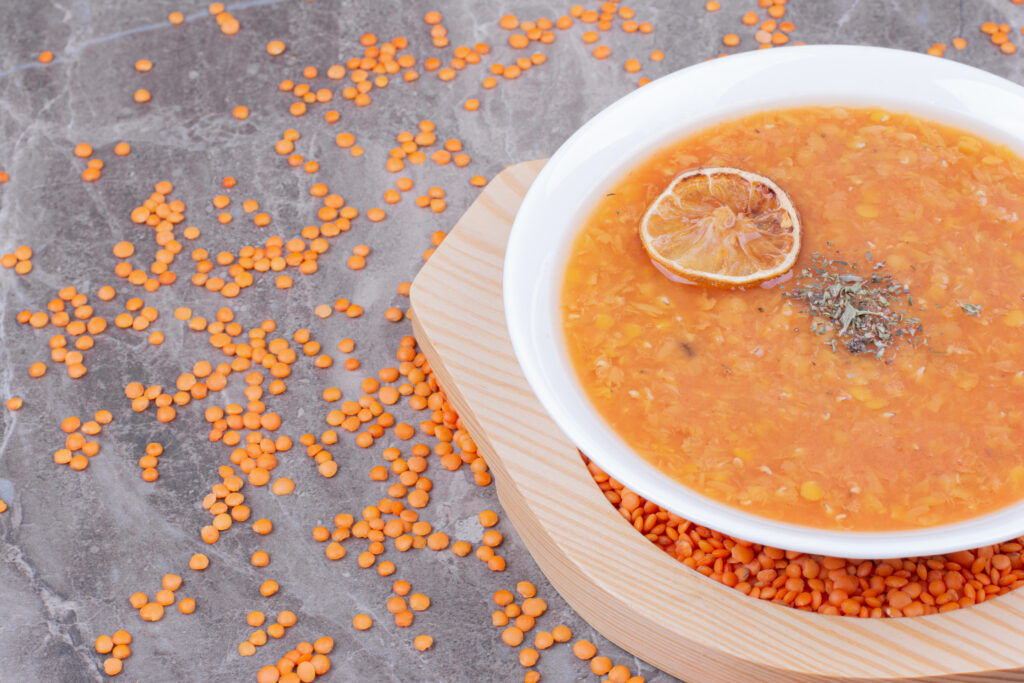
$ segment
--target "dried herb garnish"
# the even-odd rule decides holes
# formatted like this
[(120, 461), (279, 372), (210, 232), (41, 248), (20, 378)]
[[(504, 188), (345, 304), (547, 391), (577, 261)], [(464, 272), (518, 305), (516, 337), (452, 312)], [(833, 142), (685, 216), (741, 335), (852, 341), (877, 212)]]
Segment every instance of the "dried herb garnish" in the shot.
[(982, 309), (982, 305), (972, 304), (958, 300), (956, 302), (967, 315), (976, 316), (980, 316)]
[(811, 330), (820, 335), (831, 335), (824, 343), (836, 351), (840, 344), (851, 353), (871, 353), (881, 360), (902, 339), (914, 346), (923, 340), (923, 329), (918, 318), (906, 316), (899, 306), (905, 301), (912, 306), (908, 287), (896, 281), (885, 270), (885, 262), (877, 262), (867, 274), (858, 273), (858, 263), (829, 259), (818, 253), (813, 253), (811, 267), (802, 270), (796, 277), (791, 291), (784, 292), (784, 296), (797, 300), (806, 305), (806, 312), (816, 319), (811, 325)]

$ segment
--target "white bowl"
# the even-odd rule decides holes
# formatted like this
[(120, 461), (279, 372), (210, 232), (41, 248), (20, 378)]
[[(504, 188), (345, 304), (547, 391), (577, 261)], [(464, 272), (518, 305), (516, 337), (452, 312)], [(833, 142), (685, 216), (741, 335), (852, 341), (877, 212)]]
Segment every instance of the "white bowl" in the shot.
[(709, 499), (662, 474), (633, 451), (600, 417), (581, 387), (567, 354), (560, 312), (560, 293), (569, 247), (598, 196), (641, 159), (666, 144), (712, 123), (760, 110), (811, 104), (878, 106), (911, 112), (973, 131), (1021, 150), (1024, 146), (1024, 88), (986, 72), (943, 59), (891, 49), (847, 46), (802, 46), (751, 52), (702, 63), (661, 78), (616, 101), (580, 128), (550, 159), (528, 192), (517, 215), (505, 258), (503, 290), (506, 316), (514, 351), (528, 381), (546, 410), (573, 443), (613, 477), (638, 494), (694, 522), (743, 539), (789, 550), (860, 559), (929, 555), (982, 546), (1024, 534), (1024, 502), (964, 522), (918, 530), (887, 532), (852, 532), (824, 530), (765, 519)]

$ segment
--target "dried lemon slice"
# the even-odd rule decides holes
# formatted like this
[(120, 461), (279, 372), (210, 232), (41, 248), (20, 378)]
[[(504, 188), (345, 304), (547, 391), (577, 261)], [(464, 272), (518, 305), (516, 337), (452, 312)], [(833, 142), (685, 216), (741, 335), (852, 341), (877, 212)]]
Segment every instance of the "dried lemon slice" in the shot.
[(729, 167), (708, 167), (687, 171), (679, 175), (645, 212), (639, 231), (644, 248), (653, 260), (672, 273), (695, 283), (719, 287), (732, 287), (752, 285), (781, 276), (793, 267), (801, 247), (801, 230), (799, 218), (790, 198), (778, 185), (764, 176)]

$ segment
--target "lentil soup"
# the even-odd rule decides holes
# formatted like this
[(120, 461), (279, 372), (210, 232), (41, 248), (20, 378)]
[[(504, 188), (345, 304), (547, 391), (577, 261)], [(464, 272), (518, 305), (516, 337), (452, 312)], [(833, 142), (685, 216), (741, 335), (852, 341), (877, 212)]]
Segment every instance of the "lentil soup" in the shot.
[[(957, 523), (1024, 499), (1024, 456), (1018, 436), (1024, 417), (1024, 162), (1009, 149), (958, 129), (906, 114), (873, 109), (807, 107), (758, 113), (710, 127), (666, 147), (632, 169), (600, 199), (571, 247), (562, 292), (563, 326), (572, 363), (587, 395), (604, 419), (632, 448), (666, 475), (715, 500), (767, 518), (821, 528), (879, 532)], [(737, 167), (770, 177), (790, 194), (802, 220), (804, 246), (787, 282), (741, 290), (707, 288), (673, 282), (652, 265), (636, 232), (645, 210), (679, 172), (699, 166)], [(879, 296), (900, 315), (900, 330), (880, 348), (838, 344), (838, 327), (816, 317), (800, 287), (829, 276), (831, 266), (886, 286)]]

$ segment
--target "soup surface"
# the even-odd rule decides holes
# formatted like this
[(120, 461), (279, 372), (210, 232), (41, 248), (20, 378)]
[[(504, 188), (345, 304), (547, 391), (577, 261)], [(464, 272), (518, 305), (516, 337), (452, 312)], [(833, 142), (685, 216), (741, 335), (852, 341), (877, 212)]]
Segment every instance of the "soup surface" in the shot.
[[(716, 125), (670, 145), (635, 167), (601, 198), (573, 244), (566, 269), (562, 298), (563, 325), (571, 359), (586, 393), (608, 424), (644, 458), (670, 477), (711, 498), (764, 517), (821, 528), (875, 531), (925, 527), (961, 521), (1024, 499), (1024, 162), (1010, 150), (973, 134), (906, 114), (870, 109), (811, 107), (764, 112)], [(681, 171), (700, 166), (732, 166), (770, 177), (790, 195), (802, 220), (803, 248), (788, 281), (744, 290), (715, 289), (673, 282), (653, 265), (638, 239), (638, 225), (647, 207)], [(839, 274), (886, 278), (885, 306), (903, 319), (901, 332), (881, 348), (845, 343), (837, 326), (817, 315), (807, 300), (839, 279)]]

